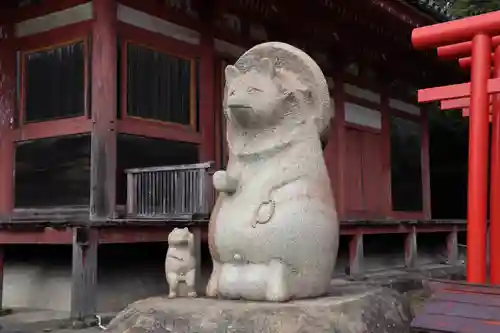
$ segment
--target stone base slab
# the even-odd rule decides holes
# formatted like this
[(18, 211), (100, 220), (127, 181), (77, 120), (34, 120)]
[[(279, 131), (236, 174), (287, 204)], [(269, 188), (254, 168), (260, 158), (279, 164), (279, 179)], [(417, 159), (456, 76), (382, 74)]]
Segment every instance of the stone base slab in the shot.
[(385, 333), (408, 333), (411, 313), (407, 300), (394, 290), (383, 288), (350, 288), (343, 288), (328, 296), (315, 299), (298, 300), (286, 303), (274, 303), (235, 301), (200, 298), (195, 299), (185, 298), (169, 299), (165, 297), (156, 297), (143, 300), (131, 304), (111, 321), (106, 330), (109, 333), (220, 333), (245, 333), (249, 332), (270, 333)]

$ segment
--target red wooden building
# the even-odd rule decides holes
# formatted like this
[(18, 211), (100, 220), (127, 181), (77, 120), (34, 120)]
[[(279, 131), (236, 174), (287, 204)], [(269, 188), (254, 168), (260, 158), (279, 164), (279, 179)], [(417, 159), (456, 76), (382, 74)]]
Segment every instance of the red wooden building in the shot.
[(335, 108), (330, 137), (325, 153), (336, 198), (344, 244), (348, 246), (350, 274), (363, 274), (363, 258), (368, 256), (367, 237), (381, 248), (383, 233), (400, 235), (402, 260), (408, 268), (417, 265), (417, 235), (440, 234), (448, 247), (448, 258), (457, 261), (457, 232), (464, 229), (463, 223), (432, 220), (430, 202), (428, 110), (417, 105), (415, 95), (417, 87), (441, 84), (457, 75), (456, 69), (440, 63), (434, 55), (411, 50), (409, 35), (414, 27), (435, 22), (440, 15), (397, 0), (316, 0), (310, 1), (256, 0), (4, 0), (0, 14), (0, 252), (18, 244), (72, 245), (72, 271), (68, 288), (72, 314), (78, 316), (95, 312), (101, 274), (97, 280), (97, 249), (108, 244), (128, 244), (129, 251), (144, 243), (165, 243), (172, 226), (190, 224), (201, 241), (205, 240), (206, 224), (212, 202), (209, 175), (212, 170), (225, 166), (226, 152), (221, 105), (224, 66), (232, 62), (246, 49), (257, 43), (270, 40), (284, 41), (304, 49), (319, 63), (328, 79)]

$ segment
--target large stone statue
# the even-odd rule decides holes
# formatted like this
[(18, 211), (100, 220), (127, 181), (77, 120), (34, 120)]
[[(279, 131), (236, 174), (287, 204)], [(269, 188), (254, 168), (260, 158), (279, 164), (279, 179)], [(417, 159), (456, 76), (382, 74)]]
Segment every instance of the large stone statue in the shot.
[(226, 80), (224, 111), (227, 121), (227, 139), (230, 152), (227, 170), (215, 172), (213, 182), (219, 194), (209, 225), (209, 244), (214, 266), (207, 290), (207, 296), (235, 299), (285, 301), (292, 299), (319, 296), (327, 292), (337, 256), (339, 227), (329, 179), (323, 156), (321, 141), (326, 135), (332, 112), (326, 79), (318, 66), (305, 52), (287, 44), (272, 42), (255, 46), (240, 57), (234, 66), (228, 66), (225, 71)]
[[(165, 270), (167, 281), (169, 285), (169, 298), (173, 298), (179, 296), (183, 296), (196, 297), (195, 285), (196, 259), (194, 253), (194, 235), (186, 228), (174, 228), (168, 237), (168, 245), (169, 245), (165, 261)], [(186, 295), (178, 292), (181, 283), (185, 283), (187, 291)]]

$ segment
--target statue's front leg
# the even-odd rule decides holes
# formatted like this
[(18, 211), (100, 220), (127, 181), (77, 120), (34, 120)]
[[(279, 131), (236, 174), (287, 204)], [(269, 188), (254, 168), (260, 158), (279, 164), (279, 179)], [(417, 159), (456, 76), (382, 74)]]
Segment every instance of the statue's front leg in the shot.
[(197, 269), (193, 268), (186, 273), (185, 278), (186, 284), (188, 288), (188, 291), (187, 296), (190, 297), (195, 297), (197, 296), (196, 287), (196, 270)]
[(168, 297), (170, 298), (174, 298), (177, 296), (178, 278), (177, 274), (175, 273), (170, 272), (168, 273), (167, 274), (167, 281), (169, 285), (169, 293)]
[(220, 275), (221, 265), (218, 261), (214, 260), (213, 261), (213, 268), (212, 273), (207, 286), (206, 295), (209, 297), (217, 297), (219, 293), (219, 285)]
[(287, 285), (287, 271), (288, 267), (281, 260), (273, 259), (268, 266), (268, 275), (266, 295), (266, 301), (281, 302), (288, 301), (291, 297), (288, 290)]

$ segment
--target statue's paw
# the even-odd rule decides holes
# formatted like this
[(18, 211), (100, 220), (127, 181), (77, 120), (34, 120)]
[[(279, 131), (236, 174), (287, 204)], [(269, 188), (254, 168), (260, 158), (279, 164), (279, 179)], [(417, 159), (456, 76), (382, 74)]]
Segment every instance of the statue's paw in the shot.
[(285, 302), (289, 300), (290, 296), (283, 287), (276, 286), (274, 287), (268, 288), (266, 295), (266, 300), (272, 302)]
[(207, 297), (213, 298), (217, 298), (219, 293), (217, 289), (207, 289), (206, 294)]
[(227, 172), (225, 171), (220, 170), (215, 172), (212, 178), (214, 187), (218, 192), (222, 192), (231, 193), (235, 192), (237, 187), (237, 183), (236, 180), (229, 176)]
[(274, 302), (283, 302), (287, 301), (291, 298), (286, 287), (286, 281), (281, 277), (275, 277), (269, 279), (267, 283), (266, 300)]
[(177, 297), (177, 296), (176, 292), (170, 292), (168, 296), (168, 298), (173, 298)]
[(213, 282), (209, 282), (207, 287), (206, 290), (206, 296), (209, 297), (216, 298), (218, 295), (218, 288), (217, 288), (215, 283)]
[(266, 300), (270, 302), (285, 302), (287, 301), (291, 298), (286, 287), (285, 281), (281, 279), (277, 280), (273, 279), (275, 280), (269, 280), (267, 285), (266, 296)]
[(192, 292), (190, 292), (186, 295), (189, 297), (193, 298), (197, 297), (197, 293), (194, 291)]
[(269, 265), (269, 277), (267, 281), (266, 299), (269, 301), (278, 302), (283, 302), (288, 301), (291, 297), (288, 291), (287, 282), (285, 278), (286, 274), (286, 268), (284, 263), (280, 260), (272, 260)]

